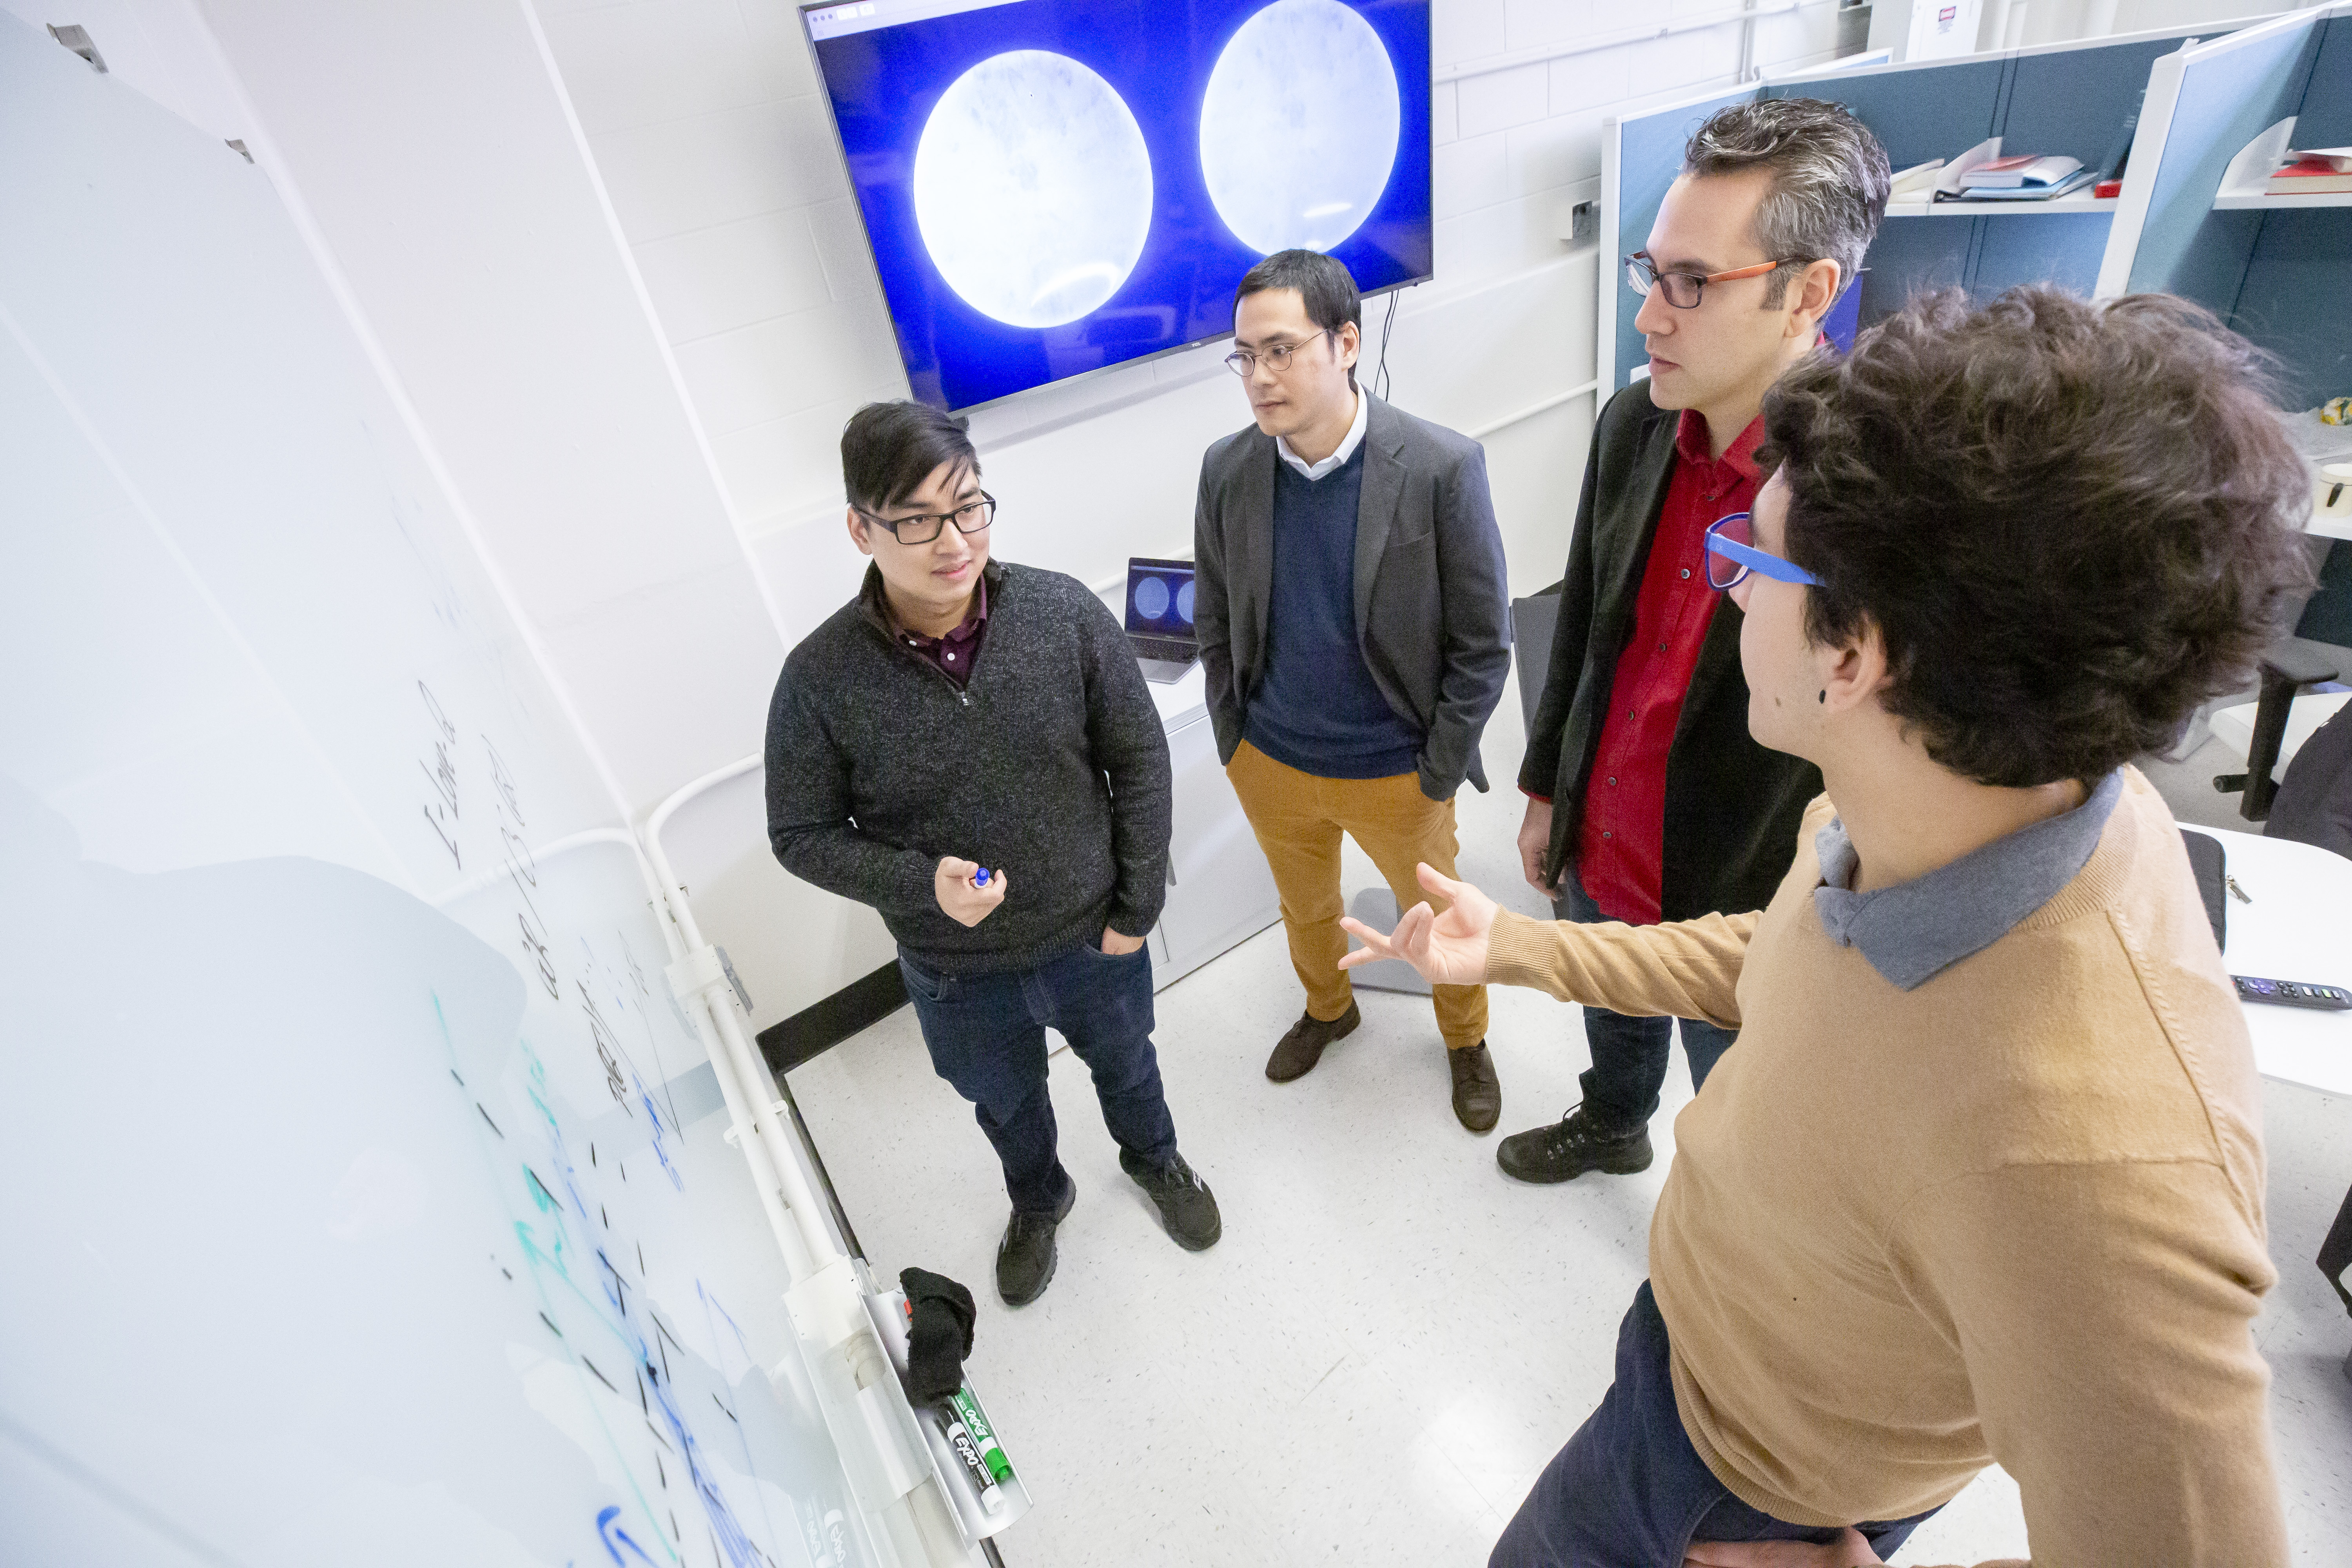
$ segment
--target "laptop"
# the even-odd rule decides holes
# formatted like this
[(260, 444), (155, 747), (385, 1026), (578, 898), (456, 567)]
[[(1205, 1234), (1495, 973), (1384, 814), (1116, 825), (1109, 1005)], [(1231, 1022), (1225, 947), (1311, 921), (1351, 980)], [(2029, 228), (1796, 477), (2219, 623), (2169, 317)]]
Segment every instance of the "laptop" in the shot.
[(1191, 562), (1131, 557), (1129, 567), (1123, 623), (1143, 674), (1150, 680), (1168, 684), (1182, 678), (1200, 656), (1193, 626), (1194, 569)]

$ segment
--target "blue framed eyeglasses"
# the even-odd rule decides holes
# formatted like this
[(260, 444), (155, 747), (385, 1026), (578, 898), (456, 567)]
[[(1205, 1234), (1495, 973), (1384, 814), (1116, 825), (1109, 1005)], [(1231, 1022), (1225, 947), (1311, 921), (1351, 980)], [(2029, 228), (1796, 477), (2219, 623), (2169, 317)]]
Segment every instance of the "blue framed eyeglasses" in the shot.
[(1711, 587), (1727, 591), (1743, 580), (1751, 571), (1778, 581), (1807, 585), (1820, 585), (1820, 579), (1785, 559), (1765, 551), (1754, 544), (1749, 511), (1738, 511), (1710, 524), (1705, 534), (1707, 578)]

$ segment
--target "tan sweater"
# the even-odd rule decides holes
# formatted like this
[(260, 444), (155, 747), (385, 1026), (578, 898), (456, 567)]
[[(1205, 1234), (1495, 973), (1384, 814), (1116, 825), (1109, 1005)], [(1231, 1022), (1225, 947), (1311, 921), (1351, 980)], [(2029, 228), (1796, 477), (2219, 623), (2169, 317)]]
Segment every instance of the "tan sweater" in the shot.
[(1715, 1476), (1748, 1504), (1790, 1523), (1830, 1525), (1903, 1518), (1947, 1501), (1992, 1459), (2018, 1480), (2036, 1563), (2256, 1568), (2288, 1562), (2264, 1409), (2268, 1377), (2248, 1329), (2275, 1276), (2265, 1247), (2258, 1082), (2246, 1030), (2168, 810), (2137, 772), (2132, 772), (2088, 863), (2059, 894), (1993, 943), (1906, 994), (1826, 934), (1813, 908), (1815, 833), (1833, 814), (1825, 796), (1809, 810), (1793, 868), (1765, 911), (1641, 928), (1496, 919), (1488, 978), (1631, 1014), (1699, 1016), (1741, 1033), (1675, 1125), (1676, 1152), (1651, 1232), (1651, 1279), (1672, 1341), (1674, 1385), (1685, 1429)]

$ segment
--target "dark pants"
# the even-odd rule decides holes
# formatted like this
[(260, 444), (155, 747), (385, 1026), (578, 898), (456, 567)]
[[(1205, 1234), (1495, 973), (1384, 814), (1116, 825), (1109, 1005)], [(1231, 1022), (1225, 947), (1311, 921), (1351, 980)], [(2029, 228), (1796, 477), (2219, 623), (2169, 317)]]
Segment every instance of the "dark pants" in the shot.
[[(1496, 1543), (1488, 1568), (1679, 1568), (1692, 1542), (1796, 1541), (1827, 1544), (1837, 1537), (1837, 1528), (1796, 1526), (1774, 1520), (1740, 1500), (1713, 1475), (1689, 1441), (1679, 1417), (1671, 1384), (1667, 1330), (1645, 1280), (1620, 1328), (1613, 1384), (1599, 1406), (1541, 1474)], [(1899, 1521), (1855, 1524), (1883, 1559), (1892, 1554), (1935, 1510)]]
[(1154, 1166), (1163, 1165), (1176, 1154), (1176, 1138), (1150, 1037), (1155, 1018), (1149, 948), (1114, 958), (1089, 942), (1033, 968), (971, 976), (940, 975), (899, 952), (900, 968), (936, 1071), (975, 1108), (975, 1117), (998, 1153), (1014, 1210), (1051, 1214), (1070, 1189), (1070, 1178), (1056, 1156), (1056, 1121), (1047, 1089), (1046, 1026), (1058, 1030), (1090, 1071), (1108, 1129), (1121, 1147)]
[[(1631, 1129), (1644, 1125), (1658, 1108), (1675, 1026), (1679, 1022), (1695, 1093), (1716, 1063), (1737, 1039), (1737, 1034), (1701, 1020), (1628, 1016), (1589, 1005), (1583, 1009), (1591, 1067), (1580, 1079), (1587, 1117), (1604, 1126)], [(1562, 874), (1554, 907), (1558, 920), (1594, 924), (1608, 921), (1571, 868)]]

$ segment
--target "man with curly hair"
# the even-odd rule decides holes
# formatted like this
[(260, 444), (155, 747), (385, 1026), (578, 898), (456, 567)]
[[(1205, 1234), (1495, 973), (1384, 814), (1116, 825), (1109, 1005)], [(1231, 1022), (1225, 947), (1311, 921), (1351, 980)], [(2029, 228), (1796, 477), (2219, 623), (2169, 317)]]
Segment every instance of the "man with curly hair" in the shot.
[(1433, 979), (1523, 984), (1628, 1014), (1704, 1017), (1741, 1036), (1676, 1122), (1676, 1154), (1651, 1228), (1650, 1271), (1619, 1331), (1613, 1387), (1534, 1486), (1492, 1555), (1495, 1566), (1700, 1564), (1831, 1568), (1877, 1562), (1992, 1461), (2018, 1480), (2035, 1559), (2068, 1563), (2272, 1564), (2288, 1561), (2264, 1406), (2268, 1377), (2248, 1328), (2275, 1277), (2265, 1243), (2259, 1089), (2246, 1029), (2170, 815), (2130, 760), (2176, 741), (2199, 702), (2240, 682), (2307, 569), (2294, 528), (2308, 485), (2262, 393), (2253, 351), (2191, 304), (2155, 295), (2095, 305), (2050, 289), (2017, 289), (1979, 310), (1956, 293), (1922, 300), (1865, 334), (1847, 359), (1821, 355), (1789, 373), (1764, 402), (1766, 482), (1753, 508), (1707, 530), (1709, 579), (1739, 603), (1749, 728), (1760, 743), (1817, 763), (1828, 791), (1805, 812), (1790, 870), (1762, 910), (1643, 926), (1531, 921), (1423, 868), (1446, 913), (1419, 905), (1357, 957), (1405, 956)]

